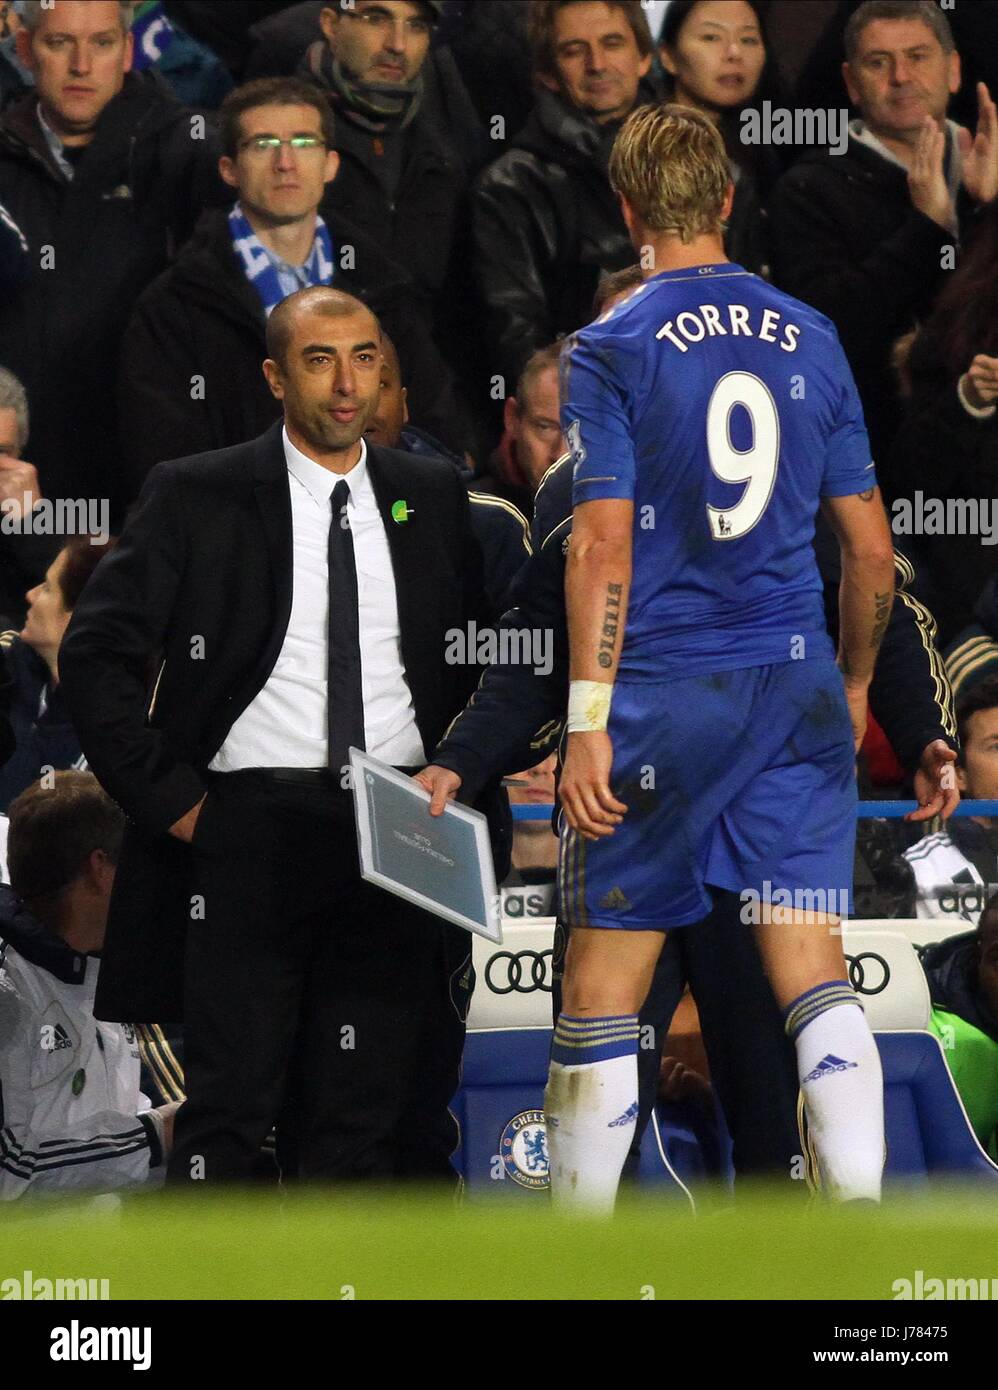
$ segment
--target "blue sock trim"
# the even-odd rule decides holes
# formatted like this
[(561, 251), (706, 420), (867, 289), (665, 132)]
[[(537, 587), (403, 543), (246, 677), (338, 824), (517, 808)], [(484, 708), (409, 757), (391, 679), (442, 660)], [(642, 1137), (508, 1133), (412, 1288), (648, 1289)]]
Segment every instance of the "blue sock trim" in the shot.
[(638, 1017), (633, 1015), (598, 1018), (578, 1018), (560, 1015), (555, 1029), (550, 1059), (563, 1065), (580, 1066), (638, 1053)]
[(791, 1040), (795, 1041), (804, 1028), (817, 1017), (832, 1008), (843, 1005), (862, 1007), (851, 985), (841, 980), (832, 980), (814, 987), (795, 999), (783, 1012), (784, 1027)]

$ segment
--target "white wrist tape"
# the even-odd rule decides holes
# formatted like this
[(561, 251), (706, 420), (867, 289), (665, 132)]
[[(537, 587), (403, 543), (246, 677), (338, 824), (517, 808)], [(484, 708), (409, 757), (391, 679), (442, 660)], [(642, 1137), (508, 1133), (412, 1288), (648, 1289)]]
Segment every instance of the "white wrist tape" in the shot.
[(614, 687), (612, 683), (583, 680), (570, 681), (567, 724), (567, 733), (598, 731), (606, 731)]

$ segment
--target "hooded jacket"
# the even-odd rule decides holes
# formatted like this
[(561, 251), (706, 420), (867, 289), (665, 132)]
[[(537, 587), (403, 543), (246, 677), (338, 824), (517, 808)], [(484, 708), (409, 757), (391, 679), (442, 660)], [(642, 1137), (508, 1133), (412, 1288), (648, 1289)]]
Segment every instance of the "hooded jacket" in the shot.
[[(202, 219), (196, 235), (171, 267), (142, 295), (124, 337), (120, 381), (121, 452), (125, 462), (128, 499), (135, 498), (146, 474), (155, 463), (239, 444), (259, 436), (281, 416), (281, 405), (271, 394), (261, 368), (266, 355), (266, 318), (258, 293), (246, 277), (232, 245), (226, 212), (211, 209)], [(433, 343), (422, 306), (406, 273), (383, 256), (358, 229), (339, 216), (327, 219), (336, 265), (332, 286), (363, 299), (382, 322), (396, 346), (408, 388), (412, 415), (457, 451), (469, 447), (470, 431), (455, 394), (452, 379)], [(345, 248), (354, 248), (350, 269), (340, 270)]]
[(94, 136), (69, 181), (55, 161), (37, 119), (37, 97), (33, 92), (10, 106), (0, 120), (0, 199), (28, 241), (36, 269), (0, 317), (0, 361), (25, 384), (32, 407), (32, 427), (27, 456), (38, 469), (46, 497), (109, 497), (117, 510), (119, 463), (116, 441), (114, 384), (120, 338), (135, 300), (190, 234), (205, 201), (223, 198), (211, 125), (204, 125), (203, 138), (192, 138), (191, 115), (154, 79), (127, 74), (121, 91), (104, 107)]
[(135, 1031), (129, 1024), (98, 1023), (92, 1014), (100, 959), (77, 952), (37, 922), (11, 888), (0, 887), (0, 1200), (16, 1199), (27, 1192), (81, 1189), (108, 1191), (142, 1184), (162, 1159), (157, 1127), (147, 1115), (151, 1104), (140, 1091), (140, 1063)]

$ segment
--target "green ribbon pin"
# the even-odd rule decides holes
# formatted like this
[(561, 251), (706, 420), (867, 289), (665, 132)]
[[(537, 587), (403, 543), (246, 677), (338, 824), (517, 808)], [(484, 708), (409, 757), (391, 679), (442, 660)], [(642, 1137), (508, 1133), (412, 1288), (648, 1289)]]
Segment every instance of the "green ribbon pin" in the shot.
[(398, 524), (406, 524), (414, 509), (410, 509), (404, 499), (394, 501), (391, 507), (391, 515), (393, 520)]

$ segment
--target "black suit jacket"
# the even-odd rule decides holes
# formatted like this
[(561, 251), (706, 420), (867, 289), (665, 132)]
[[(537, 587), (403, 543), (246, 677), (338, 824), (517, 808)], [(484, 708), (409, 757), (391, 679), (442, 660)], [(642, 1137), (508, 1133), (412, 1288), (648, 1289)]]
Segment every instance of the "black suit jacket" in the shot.
[[(204, 771), (237, 719), (266, 682), (280, 652), (291, 609), (293, 560), (290, 496), (280, 422), (248, 444), (159, 464), (153, 469), (115, 551), (100, 566), (78, 602), (60, 651), (60, 680), (87, 759), (103, 785), (130, 818), (113, 894), (97, 1001), (98, 1017), (133, 1022), (182, 1018), (182, 968), (186, 924), (190, 919), (190, 848), (165, 832), (204, 795)], [(477, 668), (445, 661), (446, 631), (487, 622), (479, 551), (471, 533), (466, 492), (450, 464), (369, 445), (368, 471), (385, 524), (396, 582), (403, 662), (424, 747), (430, 753), (477, 683)], [(508, 823), (502, 815), (503, 792), (492, 786), (488, 799), (498, 873), (508, 853)], [(403, 498), (413, 515), (401, 526), (390, 519), (391, 505)]]

